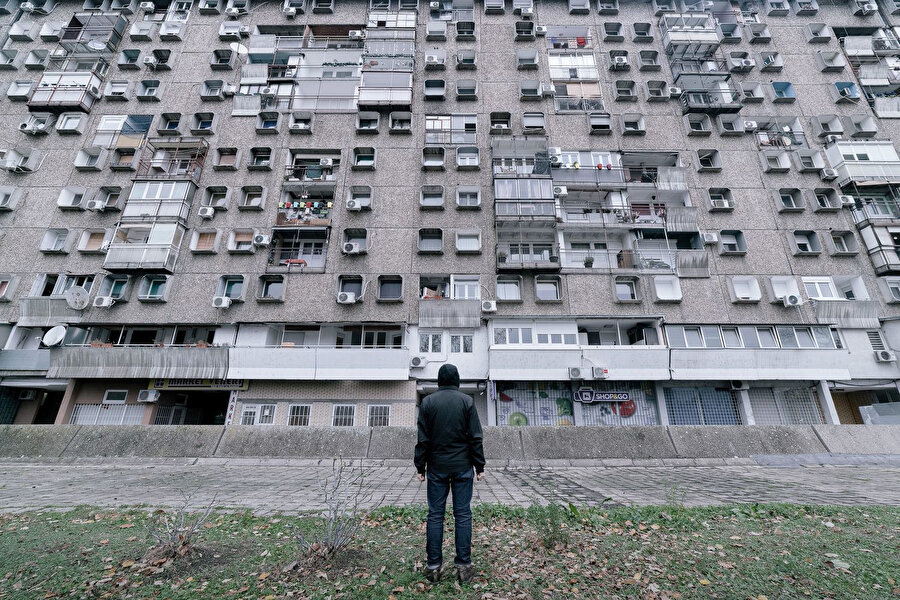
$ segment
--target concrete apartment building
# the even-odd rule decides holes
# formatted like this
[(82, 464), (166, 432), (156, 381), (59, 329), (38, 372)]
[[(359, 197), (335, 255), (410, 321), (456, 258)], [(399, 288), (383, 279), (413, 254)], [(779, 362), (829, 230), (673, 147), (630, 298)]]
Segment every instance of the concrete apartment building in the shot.
[(327, 425), (412, 425), (417, 399), (435, 388), (439, 365), (454, 362), (486, 425), (796, 424), (862, 422), (873, 404), (898, 400), (900, 329), (900, 160), (894, 140), (900, 133), (900, 2), (872, 0), (817, 4), (816, 0), (713, 1), (541, 0), (293, 0), (261, 2), (246, 0), (35, 0), (0, 8), (0, 423)]

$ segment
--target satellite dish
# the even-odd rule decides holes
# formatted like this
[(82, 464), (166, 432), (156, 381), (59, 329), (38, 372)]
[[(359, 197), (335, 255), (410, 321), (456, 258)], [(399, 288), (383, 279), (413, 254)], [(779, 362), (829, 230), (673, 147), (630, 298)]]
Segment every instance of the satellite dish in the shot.
[(240, 56), (247, 56), (249, 52), (248, 48), (242, 44), (236, 42), (232, 42), (229, 46), (231, 50)]
[(89, 300), (89, 294), (85, 288), (76, 286), (68, 289), (65, 293), (65, 299), (69, 308), (76, 310), (82, 310), (87, 307)]
[(87, 42), (87, 46), (91, 49), (97, 51), (101, 51), (106, 49), (106, 44), (100, 40), (94, 39), (96, 40), (91, 40)]
[(47, 347), (58, 346), (64, 340), (67, 330), (65, 326), (59, 325), (48, 330), (44, 335), (41, 342)]

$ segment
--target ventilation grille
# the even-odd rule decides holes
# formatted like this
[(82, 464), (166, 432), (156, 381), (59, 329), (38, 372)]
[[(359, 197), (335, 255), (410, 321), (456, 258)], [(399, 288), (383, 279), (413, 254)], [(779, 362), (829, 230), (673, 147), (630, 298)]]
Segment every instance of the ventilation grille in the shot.
[(879, 331), (866, 331), (871, 346), (873, 350), (878, 351), (886, 349), (884, 342)]

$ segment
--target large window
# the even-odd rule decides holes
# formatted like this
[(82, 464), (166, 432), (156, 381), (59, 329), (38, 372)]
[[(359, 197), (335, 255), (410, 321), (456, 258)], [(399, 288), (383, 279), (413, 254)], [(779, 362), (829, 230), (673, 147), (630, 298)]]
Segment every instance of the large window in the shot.
[(152, 115), (109, 115), (101, 117), (92, 145), (107, 148), (121, 148), (126, 147), (137, 148), (141, 146), (148, 131), (152, 120)]
[(274, 419), (276, 404), (245, 404), (242, 409), (241, 416), (241, 425), (270, 425), (274, 424)]
[(436, 333), (419, 333), (419, 352), (426, 353), (440, 353), (442, 350), (442, 341), (443, 335), (440, 331)]
[(476, 143), (477, 123), (477, 114), (455, 114), (451, 115), (425, 115), (425, 144), (472, 144)]
[(450, 337), (450, 353), (473, 353), (473, 334), (452, 334)]
[(551, 179), (495, 179), (494, 183), (495, 191), (495, 197), (498, 199), (544, 199), (551, 200), (554, 198), (553, 193), (553, 184)]
[(815, 349), (842, 349), (843, 345), (837, 331), (828, 327), (814, 326), (793, 326), (789, 325), (769, 326), (740, 325), (734, 326), (700, 325), (667, 325), (665, 328), (668, 345), (673, 348), (788, 348)]

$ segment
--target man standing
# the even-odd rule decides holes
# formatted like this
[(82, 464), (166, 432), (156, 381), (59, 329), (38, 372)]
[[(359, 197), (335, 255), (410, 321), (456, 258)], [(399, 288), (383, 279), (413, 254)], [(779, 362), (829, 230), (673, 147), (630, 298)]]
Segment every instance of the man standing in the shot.
[(428, 511), (426, 534), (426, 578), (433, 583), (440, 581), (441, 573), (444, 517), (447, 497), (452, 488), (456, 554), (454, 561), (460, 583), (468, 582), (476, 572), (471, 562), (472, 517), (470, 504), (473, 490), (473, 467), (479, 481), (483, 480), (485, 463), (480, 422), (471, 397), (459, 391), (459, 374), (455, 365), (445, 363), (438, 371), (438, 391), (424, 398), (420, 407), (417, 421), (418, 433), (414, 462), (421, 482), (428, 478), (427, 489)]

